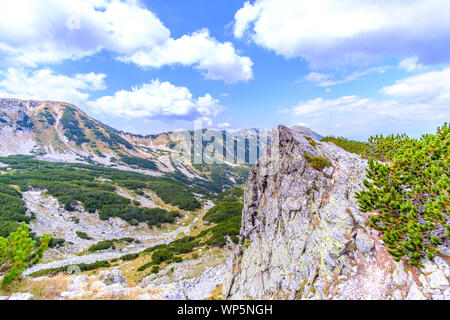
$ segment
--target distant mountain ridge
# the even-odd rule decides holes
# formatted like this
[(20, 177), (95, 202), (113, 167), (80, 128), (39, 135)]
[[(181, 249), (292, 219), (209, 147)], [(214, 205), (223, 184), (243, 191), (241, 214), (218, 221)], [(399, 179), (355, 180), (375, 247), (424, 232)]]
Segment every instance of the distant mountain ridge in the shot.
[[(193, 165), (191, 159), (181, 158), (175, 161), (172, 155), (180, 145), (188, 148), (184, 137), (193, 137), (195, 131), (175, 132), (166, 132), (142, 136), (117, 130), (91, 117), (76, 106), (67, 102), (26, 100), (3, 98), (0, 102), (0, 156), (6, 156), (19, 154), (34, 155), (37, 159), (58, 162), (80, 162), (112, 166), (119, 169), (135, 171), (151, 175), (174, 174), (183, 176), (188, 179), (199, 178), (208, 179), (212, 173), (207, 164)], [(202, 157), (209, 157), (205, 163), (224, 162), (227, 169), (225, 185), (243, 177), (238, 169), (243, 165), (248, 169), (250, 164), (248, 155), (246, 162), (235, 163), (228, 161), (230, 155), (219, 151)], [(237, 154), (248, 153), (248, 139), (257, 133), (267, 139), (268, 135), (255, 129), (246, 129), (233, 133), (232, 137), (235, 145), (234, 150), (228, 151)], [(221, 137), (217, 142), (223, 147), (226, 143), (226, 136), (224, 131), (211, 130), (217, 137)], [(211, 142), (203, 141), (203, 148)], [(258, 157), (263, 153), (258, 151)]]

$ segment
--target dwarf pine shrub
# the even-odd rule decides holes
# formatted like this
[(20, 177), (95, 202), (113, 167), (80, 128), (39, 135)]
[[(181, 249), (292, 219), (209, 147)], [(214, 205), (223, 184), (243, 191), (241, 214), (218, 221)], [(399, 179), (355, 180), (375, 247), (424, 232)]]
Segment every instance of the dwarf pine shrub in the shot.
[(330, 142), (340, 147), (349, 152), (357, 154), (363, 156), (365, 156), (368, 151), (368, 143), (357, 141), (350, 140), (344, 137), (340, 137), (328, 136), (321, 139), (322, 142)]
[[(404, 135), (379, 136), (369, 139), (372, 155), (368, 162), (369, 166), (364, 184), (366, 189), (356, 194), (361, 210), (365, 212), (374, 211), (378, 213), (370, 217), (370, 225), (381, 232), (389, 252), (397, 262), (403, 257), (413, 266), (419, 266), (421, 258), (425, 256), (432, 260), (438, 252), (438, 246), (443, 245), (448, 247), (450, 233), (449, 216), (450, 194), (450, 164), (449, 160), (450, 128), (446, 122), (442, 127), (437, 129), (437, 133), (424, 135), (419, 139), (412, 139)], [(376, 159), (387, 162), (380, 162)]]
[(317, 170), (320, 171), (327, 167), (331, 166), (331, 162), (327, 159), (323, 157), (319, 156), (315, 157), (311, 157), (311, 156), (305, 153), (304, 156), (305, 158), (311, 166), (312, 167)]
[(79, 238), (87, 240), (91, 240), (93, 239), (84, 232), (80, 231), (76, 231), (76, 234)]
[(26, 268), (39, 262), (48, 246), (51, 238), (48, 234), (40, 238), (40, 245), (36, 247), (36, 241), (33, 240), (29, 233), (28, 225), (23, 221), (19, 226), (16, 231), (11, 233), (8, 238), (0, 237), (0, 273), (5, 273), (2, 282), (2, 286), (6, 286), (19, 277)]

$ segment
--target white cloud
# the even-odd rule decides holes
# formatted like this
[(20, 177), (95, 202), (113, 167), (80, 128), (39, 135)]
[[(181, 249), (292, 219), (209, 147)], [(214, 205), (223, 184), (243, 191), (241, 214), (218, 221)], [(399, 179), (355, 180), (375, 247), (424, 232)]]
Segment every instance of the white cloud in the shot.
[(320, 84), (323, 83), (332, 77), (331, 75), (327, 74), (320, 73), (316, 72), (311, 72), (302, 78), (303, 81), (306, 81)]
[(42, 0), (38, 1), (30, 0), (18, 0), (16, 1), (2, 1), (0, 5), (0, 47), (7, 56), (10, 63), (19, 63), (34, 66), (39, 63), (48, 63), (59, 62), (65, 59), (76, 59), (94, 54), (102, 49), (106, 49), (122, 54), (132, 52), (142, 47), (156, 46), (164, 43), (171, 33), (152, 12), (143, 8), (135, 1), (128, 1), (124, 2), (111, 0), (99, 1), (78, 0), (72, 1)]
[(223, 122), (225, 123), (218, 123), (217, 126), (219, 128), (227, 128), (231, 126), (231, 124), (227, 122)]
[(55, 73), (55, 72), (49, 69), (44, 69), (33, 71), (22, 70), (22, 69), (9, 68), (4, 71), (0, 71), (0, 76), (3, 80), (0, 81), (0, 96), (26, 99), (63, 101), (77, 104), (84, 103), (89, 97), (88, 91), (101, 90), (106, 87), (104, 82), (105, 74), (96, 74), (92, 72), (87, 74), (77, 74), (72, 77)]
[(201, 71), (206, 78), (216, 80), (223, 80), (228, 83), (252, 79), (252, 63), (250, 58), (238, 55), (231, 42), (221, 43), (209, 35), (208, 30), (200, 30), (190, 35), (185, 35), (178, 39), (171, 38), (170, 32), (155, 14), (141, 5), (141, 1), (133, 0), (79, 0), (69, 1), (47, 0), (0, 1), (0, 55), (4, 64), (11, 66), (30, 66), (35, 67), (43, 63), (56, 63), (68, 59), (79, 59), (106, 50), (117, 54), (120, 60), (133, 62), (141, 66), (160, 67), (164, 65), (179, 64), (193, 67)]
[(125, 90), (118, 91), (112, 96), (104, 96), (93, 101), (88, 102), (88, 105), (94, 112), (133, 119), (143, 118), (160, 119), (170, 119), (191, 120), (200, 119), (212, 124), (211, 118), (220, 113), (224, 108), (220, 105), (218, 100), (214, 98), (208, 93), (201, 97), (194, 98), (190, 91), (185, 87), (176, 86), (168, 82), (161, 82), (158, 80), (154, 80), (149, 83), (144, 84), (138, 87), (133, 87), (131, 91)]
[(354, 71), (348, 74), (344, 75), (338, 79), (335, 78), (335, 75), (331, 74), (327, 74), (315, 72), (311, 72), (302, 78), (299, 82), (310, 82), (317, 86), (322, 87), (327, 87), (345, 83), (357, 80), (371, 74), (382, 74), (386, 72), (389, 67), (385, 66), (376, 66), (378, 67), (373, 67), (358, 71)]
[(310, 62), (312, 67), (323, 67), (342, 64), (351, 64), (369, 60), (395, 56), (403, 57), (418, 56), (421, 63), (428, 64), (450, 62), (450, 54), (448, 38), (450, 37), (450, 7), (447, 0), (414, 0), (408, 1), (400, 0), (382, 1), (348, 0), (337, 1), (333, 0), (257, 0), (251, 5), (248, 1), (235, 15), (234, 34), (236, 38), (242, 38), (246, 35), (257, 44), (287, 58), (303, 57)]
[(428, 72), (419, 74), (396, 81), (395, 85), (383, 87), (380, 91), (382, 94), (405, 98), (411, 100), (412, 99), (425, 102), (429, 102), (433, 104), (445, 105), (450, 106), (450, 68), (446, 68), (441, 70)]
[(324, 134), (340, 134), (352, 137), (383, 132), (388, 133), (398, 128), (415, 133), (424, 132), (434, 129), (450, 119), (450, 68), (439, 71), (429, 72), (409, 77), (398, 81), (392, 86), (383, 87), (380, 92), (386, 95), (395, 97), (395, 99), (378, 100), (370, 98), (364, 98), (354, 95), (341, 97), (334, 99), (327, 99), (319, 98), (300, 102), (292, 108), (290, 114), (298, 119), (307, 120), (315, 129)]
[(155, 80), (138, 87), (133, 87), (131, 91), (123, 90), (117, 91), (113, 96), (103, 96), (94, 100), (89, 95), (94, 91), (106, 89), (105, 80), (106, 74), (86, 73), (81, 73), (70, 76), (59, 74), (50, 69), (43, 69), (32, 71), (21, 69), (10, 68), (5, 71), (0, 71), (0, 97), (8, 97), (24, 99), (59, 101), (72, 103), (80, 107), (89, 107), (94, 113), (98, 114), (135, 119), (143, 118), (155, 120), (192, 120), (199, 119), (205, 121), (208, 125), (212, 125), (212, 119), (225, 109), (218, 101), (208, 93), (199, 97), (193, 97), (192, 93), (185, 87), (176, 86), (168, 82), (162, 82)]
[(142, 50), (132, 55), (119, 58), (119, 60), (126, 62), (133, 62), (140, 66), (149, 67), (160, 67), (164, 65), (182, 64), (183, 65), (194, 65), (195, 68), (201, 71), (206, 79), (219, 80), (223, 80), (227, 83), (232, 83), (240, 81), (247, 81), (253, 78), (252, 69), (253, 64), (250, 58), (238, 56), (231, 42), (221, 43), (211, 37), (207, 29), (202, 29), (190, 35), (185, 35), (177, 39), (170, 39), (163, 45), (155, 47), (149, 50)]
[(79, 80), (89, 85), (90, 89), (93, 90), (102, 90), (106, 89), (106, 85), (104, 81), (104, 80), (106, 76), (105, 74), (98, 74), (91, 72), (90, 73), (84, 74), (77, 74), (75, 75), (75, 79)]
[(412, 57), (409, 57), (404, 59), (400, 61), (398, 67), (407, 71), (410, 72), (421, 69), (424, 67), (422, 65), (418, 64), (418, 59), (420, 59), (416, 56)]

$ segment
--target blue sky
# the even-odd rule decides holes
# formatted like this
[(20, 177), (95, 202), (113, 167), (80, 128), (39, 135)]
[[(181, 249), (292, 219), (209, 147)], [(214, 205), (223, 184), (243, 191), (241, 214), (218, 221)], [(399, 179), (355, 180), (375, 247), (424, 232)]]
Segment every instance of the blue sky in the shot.
[(75, 104), (92, 116), (116, 128), (134, 133), (147, 134), (184, 128), (193, 128), (193, 120), (201, 119), (206, 127), (228, 129), (251, 128), (272, 128), (280, 124), (290, 125), (303, 124), (324, 135), (333, 134), (361, 140), (378, 133), (405, 132), (413, 136), (432, 131), (450, 118), (450, 9), (444, 0), (378, 1), (348, 0), (340, 1), (264, 0), (250, 1), (224, 0), (159, 1), (81, 0), (66, 2), (51, 0), (19, 0), (0, 3), (0, 97), (65, 101)]

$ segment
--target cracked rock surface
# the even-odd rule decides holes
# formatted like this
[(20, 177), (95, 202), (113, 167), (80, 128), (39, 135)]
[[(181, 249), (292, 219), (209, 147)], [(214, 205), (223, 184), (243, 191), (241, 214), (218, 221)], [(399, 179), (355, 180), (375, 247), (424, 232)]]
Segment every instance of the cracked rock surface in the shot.
[[(320, 142), (314, 134), (302, 127), (287, 128), (279, 126), (264, 157), (252, 168), (245, 186), (243, 214), (239, 245), (229, 261), (223, 287), (223, 296), (233, 299), (433, 299), (448, 299), (448, 272), (449, 256), (443, 254), (432, 261), (423, 261), (425, 268), (419, 269), (392, 260), (378, 232), (367, 226), (368, 215), (359, 211), (354, 192), (362, 190), (368, 162), (355, 154), (349, 153), (331, 143)], [(320, 156), (329, 160), (332, 165), (321, 170), (314, 169), (305, 158), (305, 154), (314, 157)]]

